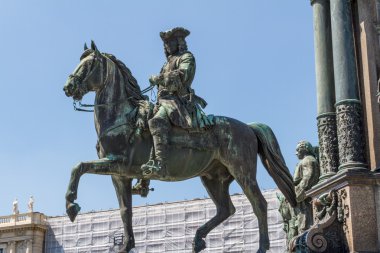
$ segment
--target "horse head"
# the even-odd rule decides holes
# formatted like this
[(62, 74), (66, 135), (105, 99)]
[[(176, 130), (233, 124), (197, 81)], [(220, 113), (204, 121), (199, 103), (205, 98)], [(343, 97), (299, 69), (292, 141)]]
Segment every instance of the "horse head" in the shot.
[(94, 42), (92, 40), (90, 49), (85, 45), (84, 51), (80, 58), (80, 62), (72, 74), (70, 74), (65, 84), (63, 89), (67, 97), (71, 97), (75, 100), (81, 100), (83, 96), (87, 93), (91, 91), (97, 91), (103, 89), (104, 83), (102, 73), (99, 69), (101, 64), (105, 61), (105, 57), (99, 52)]

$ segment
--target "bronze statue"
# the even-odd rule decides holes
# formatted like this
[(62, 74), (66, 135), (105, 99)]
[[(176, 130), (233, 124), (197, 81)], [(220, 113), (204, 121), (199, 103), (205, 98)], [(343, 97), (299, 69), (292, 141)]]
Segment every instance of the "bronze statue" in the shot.
[[(178, 61), (171, 63), (170, 51), (167, 63), (158, 77), (152, 77), (151, 82), (158, 87), (160, 94), (158, 104), (154, 106), (149, 103), (128, 68), (113, 55), (99, 52), (93, 42), (90, 49), (86, 49), (80, 58), (81, 62), (69, 77), (64, 87), (66, 95), (73, 98), (76, 104), (87, 93), (93, 90), (96, 94), (94, 109), (96, 130), (98, 137), (98, 152), (99, 160), (81, 162), (73, 168), (66, 196), (66, 206), (69, 217), (73, 222), (80, 209), (79, 205), (75, 202), (80, 177), (86, 173), (111, 175), (120, 205), (121, 216), (124, 224), (125, 242), (120, 252), (129, 252), (135, 245), (132, 224), (132, 182), (134, 178), (147, 180), (180, 181), (199, 176), (218, 209), (216, 215), (196, 231), (193, 246), (193, 252), (199, 252), (206, 248), (205, 238), (209, 232), (233, 214), (235, 210), (229, 195), (229, 185), (235, 180), (239, 183), (250, 202), (258, 219), (260, 236), (259, 252), (265, 252), (269, 247), (269, 241), (267, 219), (267, 204), (259, 189), (256, 179), (257, 154), (260, 155), (265, 167), (291, 205), (296, 206), (296, 200), (292, 178), (283, 158), (275, 135), (268, 126), (258, 123), (248, 125), (234, 119), (220, 116), (208, 117), (201, 113), (199, 106), (202, 100), (195, 96), (190, 88), (195, 68), (192, 55), (183, 48), (183, 52), (173, 55)], [(193, 68), (187, 75), (180, 64), (176, 67), (181, 58), (191, 59), (186, 63)], [(188, 114), (181, 110), (174, 111), (169, 108), (177, 102), (184, 106)], [(166, 129), (162, 130), (160, 124), (155, 127), (150, 119), (159, 117)], [(173, 36), (180, 40), (184, 40), (186, 29), (178, 28), (171, 31), (181, 31), (182, 35)], [(162, 142), (164, 146), (157, 154), (157, 148)], [(145, 164), (150, 158), (156, 159), (151, 163)], [(161, 37), (166, 38), (167, 33), (162, 33)], [(180, 113), (186, 117), (179, 118)], [(165, 91), (169, 93), (168, 97), (165, 96)], [(167, 140), (156, 140), (163, 137)], [(155, 152), (151, 152), (155, 145)], [(161, 113), (167, 113), (163, 117)]]
[(277, 196), (280, 202), (279, 212), (281, 213), (284, 224), (284, 230), (287, 235), (287, 247), (289, 250), (289, 245), (295, 236), (299, 235), (308, 229), (313, 225), (313, 217), (311, 199), (306, 196), (306, 191), (310, 189), (318, 183), (320, 173), (318, 159), (317, 148), (313, 147), (308, 141), (300, 141), (297, 145), (296, 150), (296, 154), (299, 160), (299, 161), (296, 167), (293, 179), (295, 187), (297, 206), (293, 209), (287, 200), (282, 196)]
[(300, 160), (296, 167), (293, 179), (294, 180), (296, 196), (298, 204), (297, 221), (298, 233), (300, 234), (304, 231), (308, 229), (313, 223), (311, 199), (306, 196), (306, 191), (310, 189), (318, 183), (320, 173), (318, 161), (317, 156), (313, 147), (310, 142), (304, 141), (300, 141), (297, 146), (296, 150), (296, 154), (299, 160)]

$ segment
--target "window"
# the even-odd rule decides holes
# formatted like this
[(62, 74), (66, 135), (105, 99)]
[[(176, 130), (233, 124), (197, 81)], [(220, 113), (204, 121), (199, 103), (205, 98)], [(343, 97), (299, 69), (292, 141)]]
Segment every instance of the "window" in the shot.
[(5, 253), (3, 248), (0, 248), (0, 253)]

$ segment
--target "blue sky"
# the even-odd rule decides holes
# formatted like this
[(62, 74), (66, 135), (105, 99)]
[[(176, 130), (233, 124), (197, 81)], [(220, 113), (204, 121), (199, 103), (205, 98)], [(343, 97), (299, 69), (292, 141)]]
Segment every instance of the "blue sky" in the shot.
[[(187, 27), (192, 33), (187, 39), (189, 49), (196, 56), (197, 68), (193, 89), (209, 103), (206, 113), (231, 117), (244, 122), (263, 122), (272, 127), (278, 139), (286, 161), (292, 173), (296, 164), (295, 147), (298, 141), (306, 139), (317, 145), (316, 104), (312, 11), (309, 1), (288, 1), (278, 0), (264, 1), (250, 0), (230, 1), (202, 0), (186, 1), (128, 1), (72, 0), (58, 1), (0, 0), (0, 47), (2, 58), (0, 65), (0, 85), (2, 97), (0, 101), (0, 215), (11, 214), (13, 198), (18, 198), (21, 212), (27, 211), (27, 202), (30, 195), (35, 196), (35, 210), (51, 216), (65, 213), (64, 197), (72, 167), (79, 162), (97, 158), (95, 149), (96, 137), (92, 113), (73, 112), (72, 100), (65, 96), (62, 89), (68, 76), (79, 62), (84, 42), (95, 41), (100, 51), (113, 53), (130, 68), (142, 88), (147, 87), (149, 76), (158, 72), (165, 60), (159, 32), (177, 26)], [(117, 200), (110, 177), (95, 175), (84, 175), (80, 181), (78, 201), (84, 211), (118, 208)], [(208, 196), (199, 179), (195, 178), (184, 182), (172, 183), (152, 182), (155, 191), (146, 198), (134, 197), (134, 205), (189, 199)], [(258, 170), (258, 181), (262, 190), (276, 187), (259, 161)], [(234, 183), (230, 188), (231, 193), (242, 192)], [(91, 103), (94, 95), (88, 95), (84, 100)]]

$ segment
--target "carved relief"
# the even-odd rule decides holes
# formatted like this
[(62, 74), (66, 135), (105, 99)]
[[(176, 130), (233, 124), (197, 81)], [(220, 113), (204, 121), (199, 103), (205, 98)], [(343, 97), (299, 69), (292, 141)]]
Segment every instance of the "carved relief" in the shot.
[(342, 189), (338, 194), (339, 198), (338, 199), (338, 221), (341, 222), (342, 222), (344, 232), (347, 233), (349, 232), (347, 224), (347, 219), (349, 215), (349, 205), (345, 202), (347, 202), (347, 193), (345, 189)]
[(336, 117), (335, 113), (333, 114), (325, 114), (318, 117), (318, 125), (319, 147), (319, 154), (321, 174), (321, 179), (325, 175), (332, 172), (337, 172), (339, 164), (338, 149), (337, 129), (336, 124)]
[(362, 111), (360, 103), (348, 101), (348, 102), (342, 104), (336, 105), (337, 115), (337, 129), (339, 144), (339, 159), (341, 165), (345, 164), (349, 162), (354, 162), (365, 163), (365, 144), (363, 136)]
[(292, 241), (291, 250), (297, 252), (346, 252), (347, 248), (346, 246), (344, 232), (342, 227), (342, 223), (344, 224), (345, 210), (346, 209), (344, 200), (346, 197), (345, 192), (340, 192), (339, 194), (334, 190), (327, 194), (325, 194), (314, 200), (313, 204), (315, 212), (315, 224), (308, 230), (303, 233)]

